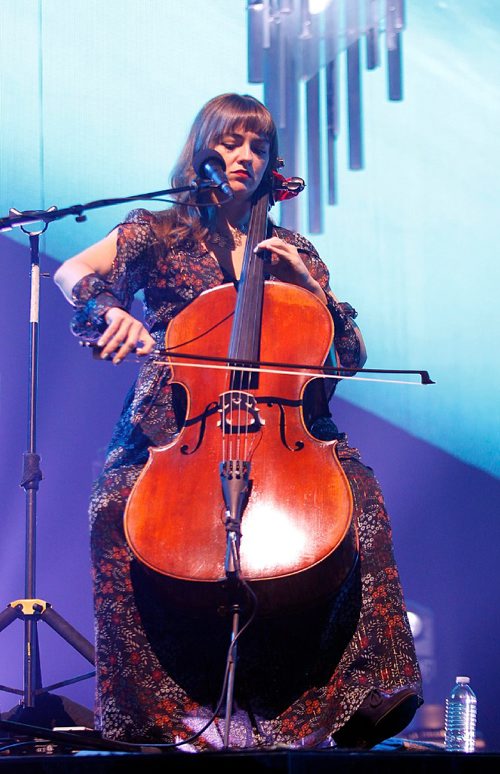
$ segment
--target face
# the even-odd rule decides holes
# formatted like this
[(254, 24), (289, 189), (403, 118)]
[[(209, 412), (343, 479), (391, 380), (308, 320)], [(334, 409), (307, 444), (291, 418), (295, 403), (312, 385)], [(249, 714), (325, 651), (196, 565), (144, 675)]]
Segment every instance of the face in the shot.
[(247, 200), (255, 192), (261, 181), (268, 165), (270, 144), (266, 138), (253, 132), (237, 129), (222, 137), (220, 142), (213, 147), (222, 155), (226, 165), (226, 173), (230, 185), (234, 193), (235, 199)]

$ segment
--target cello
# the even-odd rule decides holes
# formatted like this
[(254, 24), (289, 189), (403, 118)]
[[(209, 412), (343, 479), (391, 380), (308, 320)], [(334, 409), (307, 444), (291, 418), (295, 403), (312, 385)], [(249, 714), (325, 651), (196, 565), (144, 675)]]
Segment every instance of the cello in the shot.
[[(129, 495), (124, 516), (125, 537), (137, 560), (159, 578), (171, 600), (197, 607), (217, 604), (228, 579), (243, 578), (255, 594), (260, 614), (297, 609), (336, 593), (357, 564), (358, 542), (351, 489), (336, 453), (337, 441), (320, 441), (310, 434), (303, 419), (303, 395), (312, 376), (299, 367), (293, 373), (246, 367), (248, 363), (287, 361), (324, 364), (333, 343), (334, 323), (326, 306), (310, 290), (266, 278), (263, 256), (254, 252), (256, 245), (266, 237), (269, 209), (274, 202), (273, 184), (253, 202), (240, 280), (204, 291), (168, 323), (165, 340), (170, 366), (170, 382), (182, 385), (186, 393), (187, 407), (184, 423), (177, 437), (168, 445), (149, 449), (149, 459)], [(225, 368), (198, 368), (197, 351), (217, 360), (224, 359)], [(176, 353), (182, 356), (182, 366), (172, 360)]]

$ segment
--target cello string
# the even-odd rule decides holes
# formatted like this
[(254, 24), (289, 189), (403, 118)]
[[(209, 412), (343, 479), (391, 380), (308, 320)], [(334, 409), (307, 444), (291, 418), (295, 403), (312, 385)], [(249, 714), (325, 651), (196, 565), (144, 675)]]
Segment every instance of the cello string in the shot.
[[(234, 372), (239, 372), (238, 386), (239, 390), (238, 415), (238, 438), (237, 459), (245, 459), (248, 452), (247, 440), (248, 414), (247, 402), (242, 393), (247, 392), (249, 385), (249, 375), (246, 368), (236, 367)], [(245, 353), (252, 352), (252, 348), (249, 349), (249, 342), (248, 338), (253, 328), (249, 325), (248, 310), (249, 299), (248, 294), (240, 298), (242, 302), (239, 324), (236, 351), (240, 353)], [(248, 253), (250, 248), (248, 233), (245, 237), (245, 247), (243, 263), (239, 281), (240, 293), (242, 287), (247, 285), (249, 281), (249, 270), (250, 266)], [(249, 226), (249, 232), (253, 233), (255, 226), (255, 209), (252, 208)]]
[[(247, 284), (255, 290), (249, 297), (247, 302), (246, 325), (246, 336), (250, 335), (250, 339), (247, 343), (247, 357), (257, 357), (260, 350), (263, 296), (263, 263), (261, 257), (256, 255), (254, 251), (257, 245), (265, 236), (267, 224), (268, 197), (264, 196), (256, 204), (252, 210), (251, 225), (249, 229), (245, 251), (245, 263), (247, 274)], [(249, 395), (245, 395), (245, 437), (244, 460), (249, 458), (250, 437), (251, 427), (255, 421), (255, 405), (253, 404), (252, 383), (253, 372), (251, 368), (246, 368), (244, 377), (245, 389)]]
[[(224, 462), (225, 458), (227, 441), (225, 429), (226, 425), (226, 417), (225, 413), (226, 409), (226, 396), (228, 389), (222, 391), (221, 398), (220, 414), (221, 430), (221, 462)], [(231, 378), (231, 374), (226, 374), (226, 387), (229, 386), (229, 382)]]
[[(240, 432), (241, 422), (241, 383), (240, 386), (240, 391), (235, 390), (232, 396), (237, 401), (238, 410), (236, 419), (238, 431), (237, 433), (232, 433), (232, 438), (234, 438), (234, 442), (233, 446), (234, 450), (234, 453), (231, 457), (231, 459), (239, 459), (241, 451), (241, 436)], [(231, 407), (231, 421), (233, 421), (234, 415), (233, 410), (233, 404)], [(233, 429), (234, 425), (231, 425), (231, 432)], [(238, 399), (238, 394), (239, 396), (239, 402)]]
[[(237, 317), (238, 326), (237, 337), (233, 340), (235, 344), (235, 352), (244, 353), (246, 357), (254, 352), (254, 343), (251, 338), (254, 331), (254, 320), (250, 315), (254, 299), (248, 292), (244, 293), (243, 288), (248, 290), (248, 286), (253, 284), (251, 278), (254, 262), (250, 253), (255, 237), (258, 203), (252, 207), (247, 235), (244, 236), (245, 243), (243, 263), (239, 280), (239, 301), (241, 302), (240, 313)], [(239, 372), (238, 386), (239, 390), (238, 413), (238, 438), (237, 459), (247, 459), (248, 449), (248, 432), (249, 414), (247, 396), (250, 386), (251, 375), (246, 368), (236, 367), (235, 371)]]

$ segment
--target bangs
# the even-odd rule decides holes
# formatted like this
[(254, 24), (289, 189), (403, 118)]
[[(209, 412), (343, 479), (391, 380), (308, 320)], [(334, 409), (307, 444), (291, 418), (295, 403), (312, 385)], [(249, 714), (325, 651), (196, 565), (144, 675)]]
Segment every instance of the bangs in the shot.
[(252, 111), (242, 117), (241, 112), (236, 116), (226, 116), (219, 119), (218, 125), (213, 127), (213, 131), (211, 140), (220, 141), (224, 136), (236, 133), (247, 132), (251, 132), (263, 137), (271, 143), (274, 137), (275, 133), (274, 123), (265, 116)]
[(247, 132), (252, 132), (267, 139), (272, 147), (276, 140), (276, 128), (272, 117), (266, 107), (252, 97), (241, 95), (226, 95), (221, 98), (212, 101), (211, 109), (205, 115), (204, 127), (202, 127), (199, 138), (202, 144), (207, 145), (213, 142), (220, 142), (225, 135), (236, 133), (240, 131)]

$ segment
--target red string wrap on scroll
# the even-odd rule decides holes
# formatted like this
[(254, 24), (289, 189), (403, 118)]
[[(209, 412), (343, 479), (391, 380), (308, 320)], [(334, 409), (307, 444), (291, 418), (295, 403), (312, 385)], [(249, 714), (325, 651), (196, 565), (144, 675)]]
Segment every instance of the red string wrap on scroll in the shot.
[(274, 201), (282, 201), (296, 197), (305, 187), (305, 183), (303, 179), (298, 177), (294, 177), (286, 178), (282, 175), (274, 170), (272, 171), (273, 179), (273, 197)]

